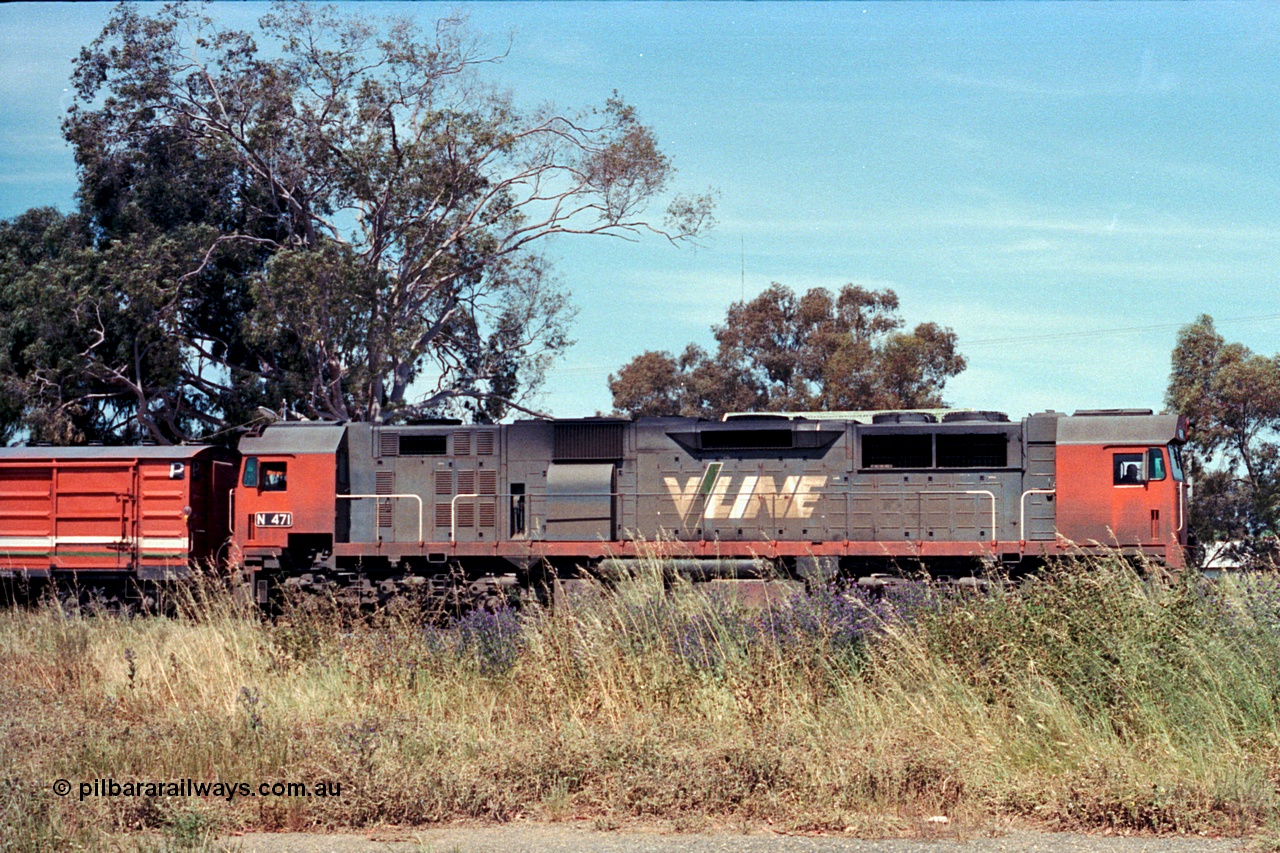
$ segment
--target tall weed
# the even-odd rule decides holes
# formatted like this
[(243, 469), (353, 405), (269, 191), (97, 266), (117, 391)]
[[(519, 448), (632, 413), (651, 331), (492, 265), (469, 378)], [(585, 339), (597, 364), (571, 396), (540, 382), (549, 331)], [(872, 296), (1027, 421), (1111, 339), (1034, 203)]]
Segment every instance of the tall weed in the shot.
[[(353, 827), (459, 819), (594, 818), (599, 826), (658, 819), (685, 826), (770, 820), (789, 827), (906, 831), (939, 812), (969, 824), (1009, 818), (1058, 827), (1237, 832), (1280, 822), (1280, 678), (1280, 585), (1274, 575), (1156, 581), (1120, 560), (1093, 560), (978, 596), (914, 586), (879, 597), (837, 586), (812, 590), (766, 610), (749, 608), (723, 586), (682, 582), (658, 563), (579, 593), (561, 607), (475, 612), (443, 625), (404, 607), (370, 615), (332, 598), (301, 599), (267, 621), (215, 578), (175, 596), (165, 615), (146, 618), (50, 606), (0, 612), (0, 759), (7, 784), (0, 792), (0, 813), (15, 816), (19, 849), (54, 849), (96, 832), (144, 829), (186, 839), (204, 838), (209, 828)], [(49, 786), (56, 780), (116, 779), (338, 782), (342, 793), (333, 797), (143, 798), (56, 797)]]

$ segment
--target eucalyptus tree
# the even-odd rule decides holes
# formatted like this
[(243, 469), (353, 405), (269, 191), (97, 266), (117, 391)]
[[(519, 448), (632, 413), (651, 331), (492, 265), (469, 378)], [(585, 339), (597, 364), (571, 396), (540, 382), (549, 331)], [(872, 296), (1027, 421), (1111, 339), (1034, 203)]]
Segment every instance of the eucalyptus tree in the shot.
[(632, 415), (673, 415), (717, 417), (727, 411), (786, 411), (937, 407), (941, 405), (946, 381), (966, 368), (953, 330), (926, 321), (905, 332), (897, 295), (891, 289), (873, 290), (849, 283), (836, 293), (816, 287), (800, 295), (776, 282), (754, 299), (731, 304), (724, 322), (712, 330), (718, 345), (713, 355), (692, 344), (677, 358), (666, 352), (646, 351), (608, 378), (616, 412)]
[(1264, 357), (1239, 343), (1226, 341), (1207, 314), (1179, 330), (1166, 397), (1168, 407), (1189, 417), (1188, 466), (1195, 481), (1192, 523), (1201, 539), (1243, 540), (1249, 553), (1276, 552), (1275, 537), (1280, 531), (1280, 356)]
[[(573, 307), (540, 246), (555, 235), (657, 236), (677, 243), (695, 238), (712, 225), (710, 195), (672, 196), (673, 168), (653, 132), (616, 92), (597, 107), (568, 111), (545, 105), (527, 109), (489, 79), (502, 60), (459, 18), (443, 18), (424, 28), (412, 18), (377, 20), (325, 6), (276, 4), (252, 32), (223, 28), (200, 6), (179, 4), (148, 14), (134, 5), (117, 6), (101, 34), (80, 52), (74, 67), (75, 102), (63, 124), (80, 172), (79, 220), (90, 245), (71, 247), (45, 266), (98, 255), (96, 279), (48, 285), (63, 290), (78, 337), (64, 370), (93, 376), (92, 388), (50, 401), (29, 393), (23, 403), (27, 425), (58, 440), (92, 422), (169, 441), (223, 430), (280, 401), (312, 417), (373, 420), (453, 413), (496, 420), (536, 391), (551, 360), (568, 345)], [(102, 306), (126, 315), (142, 307), (152, 334), (114, 343)], [(11, 342), (10, 366), (28, 365), (27, 375), (8, 374), (10, 385), (29, 387), (42, 351)], [(0, 273), (0, 295), (33, 270), (16, 262)]]

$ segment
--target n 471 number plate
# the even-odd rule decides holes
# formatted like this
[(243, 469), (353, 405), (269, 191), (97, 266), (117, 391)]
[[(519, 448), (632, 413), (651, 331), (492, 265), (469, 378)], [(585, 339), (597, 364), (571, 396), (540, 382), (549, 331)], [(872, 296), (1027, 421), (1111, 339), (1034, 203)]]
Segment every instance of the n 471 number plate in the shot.
[(292, 512), (259, 512), (255, 514), (255, 525), (259, 527), (292, 527)]

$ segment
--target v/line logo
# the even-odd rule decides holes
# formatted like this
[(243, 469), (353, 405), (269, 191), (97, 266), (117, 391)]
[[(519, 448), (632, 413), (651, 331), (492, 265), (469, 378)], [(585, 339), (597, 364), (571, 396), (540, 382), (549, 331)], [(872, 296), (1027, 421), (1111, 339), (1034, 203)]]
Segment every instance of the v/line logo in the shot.
[(740, 478), (732, 476), (720, 476), (721, 463), (711, 463), (702, 477), (692, 476), (682, 485), (676, 477), (665, 477), (664, 481), (682, 521), (687, 522), (697, 506), (701, 508), (694, 518), (717, 519), (754, 519), (761, 515), (777, 519), (806, 519), (811, 517), (828, 479), (827, 475), (794, 475), (785, 477), (781, 484), (773, 476), (745, 475)]

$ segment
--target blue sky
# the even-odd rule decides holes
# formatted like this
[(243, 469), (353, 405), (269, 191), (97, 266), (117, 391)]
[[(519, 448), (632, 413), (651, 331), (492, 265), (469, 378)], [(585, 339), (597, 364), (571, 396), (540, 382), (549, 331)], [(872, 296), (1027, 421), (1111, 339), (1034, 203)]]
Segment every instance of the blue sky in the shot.
[[(1213, 314), (1225, 336), (1271, 356), (1280, 344), (1280, 5), (1215, 3), (585, 3), (360, 4), (365, 13), (409, 12), (428, 20), (459, 7), (499, 46), (514, 31), (513, 50), (494, 75), (528, 105), (550, 100), (567, 108), (602, 102), (615, 87), (636, 105), (678, 167), (681, 188), (719, 190), (718, 228), (698, 249), (675, 249), (658, 240), (565, 239), (548, 247), (579, 309), (573, 349), (551, 375), (541, 405), (561, 416), (608, 411), (607, 375), (644, 349), (681, 350), (689, 341), (712, 347), (711, 329), (731, 302), (779, 281), (798, 290), (853, 282), (896, 290), (908, 325), (930, 319), (954, 328), (971, 366), (946, 389), (951, 404), (1023, 414), (1045, 408), (1160, 407), (1177, 329), (1203, 312)], [(58, 133), (72, 55), (101, 28), (110, 4), (0, 6), (0, 218), (43, 203), (70, 209), (75, 166)], [(247, 26), (266, 7), (251, 4), (213, 4), (216, 17)]]

